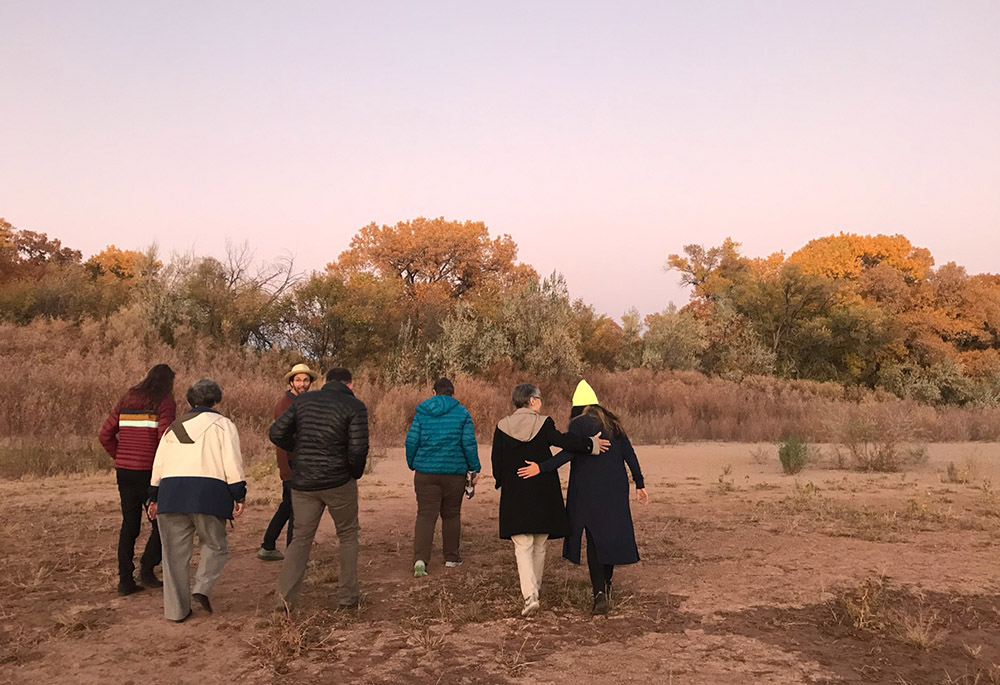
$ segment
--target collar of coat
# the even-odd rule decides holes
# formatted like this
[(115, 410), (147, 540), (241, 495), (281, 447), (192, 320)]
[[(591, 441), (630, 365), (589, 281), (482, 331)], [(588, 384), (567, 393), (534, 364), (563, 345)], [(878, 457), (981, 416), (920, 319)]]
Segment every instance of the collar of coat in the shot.
[(540, 414), (527, 407), (518, 409), (512, 414), (500, 420), (497, 427), (504, 433), (513, 438), (522, 442), (527, 442), (533, 439), (541, 429), (548, 417)]
[(338, 392), (352, 396), (354, 396), (353, 391), (344, 383), (337, 381), (328, 381), (322, 386), (321, 390), (327, 390), (333, 392)]

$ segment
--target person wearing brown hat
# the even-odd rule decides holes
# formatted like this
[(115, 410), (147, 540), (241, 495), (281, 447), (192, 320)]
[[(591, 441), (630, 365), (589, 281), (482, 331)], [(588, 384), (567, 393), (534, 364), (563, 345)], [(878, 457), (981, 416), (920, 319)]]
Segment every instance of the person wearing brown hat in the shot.
[[(258, 551), (257, 558), (263, 561), (280, 561), (285, 557), (276, 547), (278, 537), (287, 522), (286, 546), (292, 542), (294, 519), (289, 482), (291, 475), (288, 454), (284, 449), (276, 446), (276, 457), (282, 484), (282, 499), (265, 532), (261, 546)], [(288, 387), (277, 403), (274, 410), (274, 419), (280, 417), (289, 407), (296, 397), (308, 391), (316, 378), (316, 373), (305, 364), (295, 364), (285, 376), (285, 381)]]

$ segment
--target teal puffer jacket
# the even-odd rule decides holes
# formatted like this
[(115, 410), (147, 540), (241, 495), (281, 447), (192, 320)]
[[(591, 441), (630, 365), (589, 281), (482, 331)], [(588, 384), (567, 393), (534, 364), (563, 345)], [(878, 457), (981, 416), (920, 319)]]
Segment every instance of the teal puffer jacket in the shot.
[(415, 416), (407, 435), (405, 442), (407, 464), (411, 470), (432, 474), (464, 474), (468, 471), (479, 472), (481, 468), (472, 418), (467, 409), (451, 396), (437, 395), (426, 400), (417, 406)]

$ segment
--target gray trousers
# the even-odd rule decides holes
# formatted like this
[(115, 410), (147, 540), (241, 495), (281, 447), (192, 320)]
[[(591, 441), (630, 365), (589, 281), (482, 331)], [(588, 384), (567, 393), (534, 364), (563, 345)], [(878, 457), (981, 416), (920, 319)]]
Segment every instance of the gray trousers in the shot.
[[(191, 592), (209, 596), (212, 588), (219, 578), (228, 556), (225, 520), (208, 514), (164, 513), (157, 515), (163, 554), (162, 567), (164, 590), (164, 614), (167, 619), (176, 621), (186, 617), (191, 609)], [(190, 565), (193, 547), (193, 539), (196, 531), (200, 541), (200, 562), (195, 576), (194, 589), (190, 588)]]
[(303, 491), (292, 489), (292, 503), (295, 519), (295, 533), (291, 543), (285, 549), (285, 557), (279, 577), (277, 593), (277, 607), (292, 609), (300, 597), (313, 540), (324, 510), (328, 509), (335, 526), (339, 542), (339, 602), (342, 607), (357, 604), (359, 595), (358, 568), (358, 488), (356, 480), (352, 480), (339, 487), (314, 491)]

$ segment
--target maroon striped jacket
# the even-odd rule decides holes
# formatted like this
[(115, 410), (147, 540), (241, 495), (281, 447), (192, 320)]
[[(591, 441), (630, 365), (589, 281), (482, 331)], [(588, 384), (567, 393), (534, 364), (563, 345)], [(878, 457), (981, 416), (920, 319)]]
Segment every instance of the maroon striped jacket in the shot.
[(141, 394), (130, 390), (119, 402), (108, 416), (100, 432), (99, 438), (103, 447), (114, 459), (116, 468), (131, 470), (151, 470), (156, 450), (160, 439), (175, 419), (176, 405), (172, 397), (164, 398), (156, 409), (147, 409), (145, 399)]

